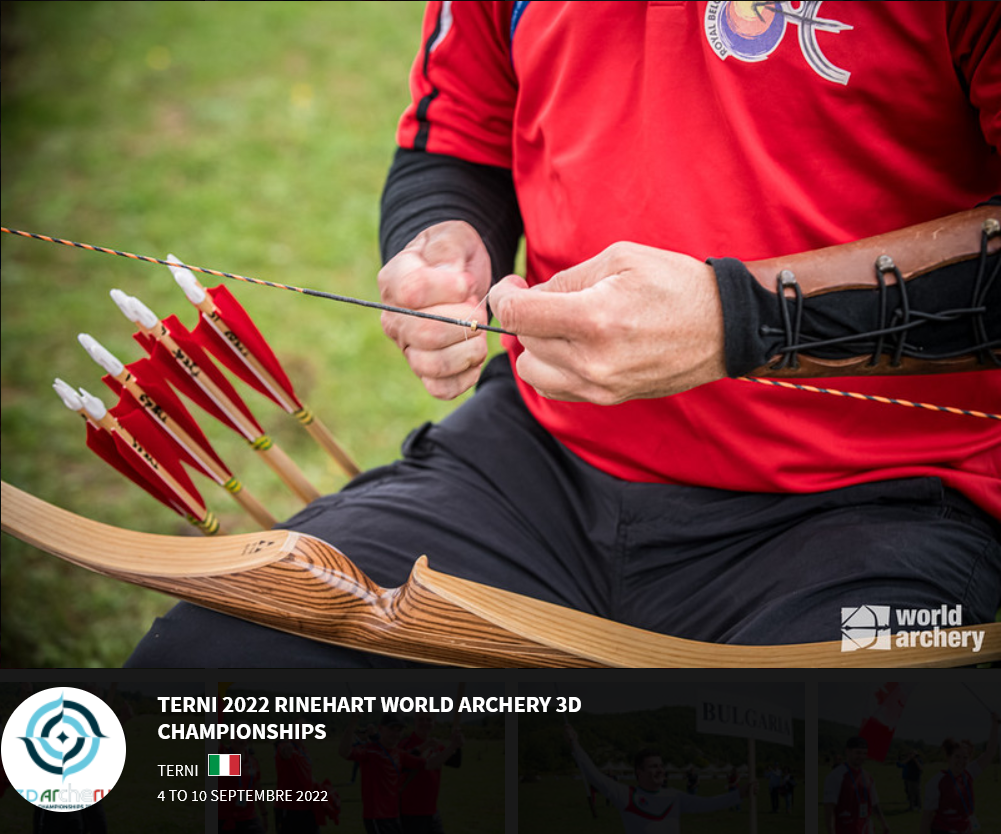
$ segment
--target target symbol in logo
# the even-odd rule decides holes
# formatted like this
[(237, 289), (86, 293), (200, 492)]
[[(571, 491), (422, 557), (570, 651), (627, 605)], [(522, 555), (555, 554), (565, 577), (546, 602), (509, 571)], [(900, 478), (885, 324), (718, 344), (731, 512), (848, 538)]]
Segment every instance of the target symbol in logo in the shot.
[(32, 715), (28, 722), (25, 736), (20, 736), (33, 762), (44, 771), (65, 778), (70, 775), (84, 770), (97, 756), (101, 740), (106, 738), (92, 712), (79, 702), (66, 699), (61, 693), (57, 699), (38, 708)]

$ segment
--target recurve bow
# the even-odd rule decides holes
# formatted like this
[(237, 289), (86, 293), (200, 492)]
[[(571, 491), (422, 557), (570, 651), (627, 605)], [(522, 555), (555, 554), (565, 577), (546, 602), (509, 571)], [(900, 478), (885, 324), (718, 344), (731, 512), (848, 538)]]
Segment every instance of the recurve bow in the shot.
[(233, 616), (312, 639), (371, 652), (435, 664), (476, 667), (698, 667), (702, 668), (823, 667), (936, 667), (986, 663), (1001, 659), (1001, 623), (980, 624), (985, 640), (979, 654), (942, 647), (843, 652), (839, 642), (762, 646), (705, 643), (655, 633), (431, 570), (424, 556), (418, 558), (406, 583), (397, 588), (380, 588), (332, 545), (305, 534), (282, 530), (216, 537), (212, 539), (147, 534), (103, 524), (53, 506), (4, 482), (2, 486), (2, 530), (47, 552), (98, 573), (157, 590)]

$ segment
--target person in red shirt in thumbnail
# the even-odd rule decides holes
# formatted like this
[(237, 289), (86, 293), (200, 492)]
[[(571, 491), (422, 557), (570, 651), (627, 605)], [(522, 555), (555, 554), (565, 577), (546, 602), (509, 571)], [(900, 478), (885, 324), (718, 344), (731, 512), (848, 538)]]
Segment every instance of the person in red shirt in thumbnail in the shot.
[(847, 741), (844, 762), (833, 769), (826, 778), (823, 792), (824, 814), (827, 834), (873, 834), (872, 817), (877, 815), (882, 825), (884, 834), (889, 834), (889, 828), (881, 808), (874, 780), (862, 767), (868, 756), (868, 744), (862, 737), (853, 737)]
[(975, 815), (974, 779), (992, 762), (998, 750), (998, 715), (992, 712), (989, 737), (985, 752), (971, 762), (972, 745), (948, 739), (942, 744), (948, 763), (948, 767), (930, 779), (925, 788), (921, 826), (921, 834), (969, 834), (978, 831), (980, 827)]
[[(462, 762), (462, 750), (460, 746), (444, 763), (442, 767), (414, 771), (406, 774), (401, 795), (401, 819), (405, 834), (446, 834), (437, 805), (444, 766), (458, 768)], [(430, 713), (416, 713), (412, 732), (399, 742), (399, 747), (412, 755), (425, 758), (445, 751), (446, 743), (433, 738), (434, 718)]]
[(354, 716), (346, 726), (342, 736), (339, 751), (343, 758), (359, 762), (360, 768), (364, 826), (367, 834), (401, 834), (404, 830), (400, 819), (401, 797), (406, 771), (418, 771), (438, 769), (450, 758), (461, 745), (461, 736), (455, 733), (446, 747), (426, 757), (412, 755), (398, 747), (406, 724), (395, 714), (387, 713), (380, 718), (378, 739), (363, 745), (354, 744), (356, 721)]
[[(253, 800), (249, 801), (239, 797), (218, 802), (219, 830), (220, 834), (264, 834), (268, 829), (266, 804), (261, 803), (260, 808)], [(220, 745), (219, 752), (225, 754), (239, 754), (241, 758), (241, 771), (239, 775), (218, 777), (218, 788), (219, 792), (232, 790), (243, 791), (253, 791), (260, 787), (261, 772), (258, 760), (250, 748), (246, 740), (234, 739), (227, 745)]]
[(338, 821), (340, 810), (340, 798), (328, 779), (321, 784), (314, 780), (312, 769), (312, 761), (302, 741), (283, 740), (275, 743), (275, 760), (278, 790), (282, 792), (283, 798), (275, 803), (276, 834), (319, 834), (320, 827), (326, 823), (328, 817)]

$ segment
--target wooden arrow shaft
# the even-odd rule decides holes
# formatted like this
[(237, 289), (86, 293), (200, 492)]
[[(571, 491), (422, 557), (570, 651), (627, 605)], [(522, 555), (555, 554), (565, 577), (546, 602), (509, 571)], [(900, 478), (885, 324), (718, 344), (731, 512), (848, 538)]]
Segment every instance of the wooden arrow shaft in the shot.
[(124, 370), (114, 378), (129, 391), (139, 404), (152, 415), (154, 420), (169, 436), (192, 456), (204, 474), (226, 489), (247, 513), (264, 529), (269, 529), (277, 523), (276, 519), (256, 497), (244, 488), (242, 483), (228, 474), (211, 455), (207, 454), (199, 443), (167, 412), (142, 388), (130, 372)]
[(205, 299), (196, 305), (205, 320), (225, 342), (233, 353), (273, 395), (284, 410), (295, 416), (311, 436), (332, 458), (349, 477), (355, 477), (361, 470), (352, 458), (336, 439), (331, 431), (303, 404), (301, 409), (287, 397), (282, 387), (268, 370), (225, 324), (211, 298), (207, 294)]
[(216, 405), (233, 419), (243, 437), (259, 456), (302, 501), (308, 504), (320, 497), (320, 493), (290, 457), (270, 438), (265, 435), (258, 437), (256, 428), (245, 417), (239, 408), (204, 373), (198, 373), (199, 367), (181, 348), (161, 323), (159, 327), (152, 329), (143, 328), (144, 332), (158, 340), (178, 360), (178, 364)]

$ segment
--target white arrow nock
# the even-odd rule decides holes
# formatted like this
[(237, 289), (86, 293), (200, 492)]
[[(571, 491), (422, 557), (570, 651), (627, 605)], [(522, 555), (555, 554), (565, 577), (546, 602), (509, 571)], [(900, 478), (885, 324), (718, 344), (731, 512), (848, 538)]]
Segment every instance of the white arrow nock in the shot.
[(69, 385), (59, 378), (55, 378), (52, 387), (68, 409), (78, 412), (83, 410), (84, 406), (83, 402), (75, 390)]
[(89, 356), (111, 376), (116, 377), (124, 371), (124, 365), (99, 342), (88, 334), (81, 332), (78, 336), (79, 342), (87, 352)]
[(116, 288), (110, 291), (110, 295), (112, 299), (126, 318), (135, 324), (137, 321), (132, 310), (131, 297), (121, 290)]
[(110, 295), (124, 315), (131, 321), (147, 329), (154, 329), (159, 323), (159, 319), (146, 305), (133, 296), (128, 295), (119, 289), (112, 289)]
[(168, 254), (166, 260), (172, 264), (169, 268), (175, 280), (184, 292), (189, 301), (195, 305), (201, 304), (207, 298), (207, 292), (192, 271), (185, 267), (179, 259), (172, 254)]
[(82, 407), (88, 416), (95, 421), (101, 421), (107, 415), (107, 410), (103, 402), (97, 397), (89, 393), (83, 388), (78, 389), (82, 402)]

